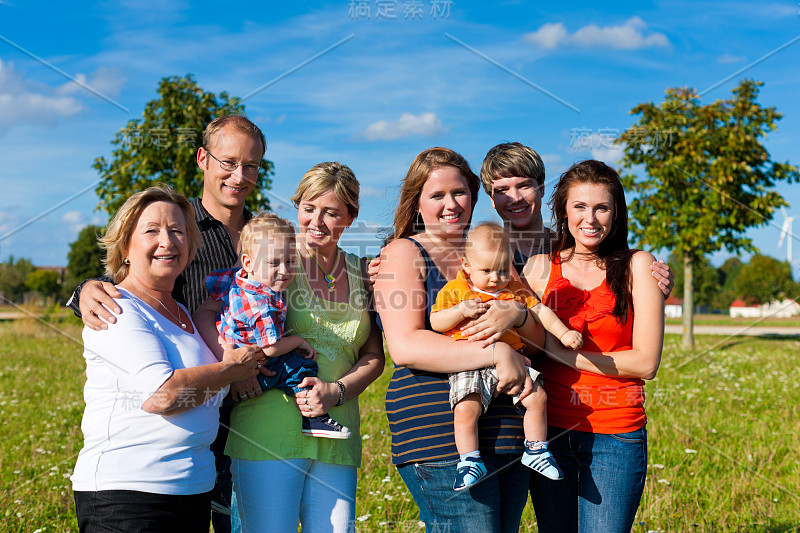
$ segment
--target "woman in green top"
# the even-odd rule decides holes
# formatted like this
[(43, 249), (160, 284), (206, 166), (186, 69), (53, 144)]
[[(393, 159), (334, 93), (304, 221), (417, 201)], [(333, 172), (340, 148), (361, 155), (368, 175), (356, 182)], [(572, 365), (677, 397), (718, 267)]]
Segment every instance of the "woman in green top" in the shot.
[[(318, 377), (304, 378), (299, 387), (311, 387), (292, 398), (275, 389), (262, 393), (255, 379), (232, 385), (232, 395), (243, 402), (233, 409), (226, 452), (232, 459), (233, 481), (244, 533), (264, 531), (297, 531), (298, 520), (305, 533), (350, 531), (355, 517), (356, 471), (361, 463), (361, 443), (358, 395), (381, 374), (384, 364), (383, 342), (370, 312), (371, 295), (367, 288), (366, 264), (360, 258), (339, 249), (338, 241), (345, 228), (351, 225), (358, 213), (359, 184), (351, 170), (340, 163), (330, 162), (316, 165), (304, 175), (292, 200), (298, 210), (297, 273), (286, 292), (287, 312), (284, 333), (303, 337), (317, 351)], [(298, 429), (302, 416), (318, 416), (325, 413), (350, 429), (353, 436), (345, 440), (303, 436)]]

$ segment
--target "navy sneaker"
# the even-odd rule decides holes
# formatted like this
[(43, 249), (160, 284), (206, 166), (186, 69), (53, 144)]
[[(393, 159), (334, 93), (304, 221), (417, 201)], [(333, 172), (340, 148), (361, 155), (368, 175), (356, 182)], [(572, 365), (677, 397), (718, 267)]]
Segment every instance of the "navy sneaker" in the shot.
[(563, 477), (563, 473), (557, 464), (552, 454), (548, 450), (548, 442), (537, 442), (535, 443), (525, 440), (525, 449), (521, 462), (526, 466), (552, 480), (561, 480)]
[(459, 462), (457, 466), (456, 478), (453, 487), (455, 491), (459, 491), (467, 489), (477, 483), (480, 479), (486, 475), (487, 471), (485, 464), (480, 458), (469, 457)]
[(347, 439), (351, 437), (351, 431), (346, 427), (340, 424), (326, 414), (316, 417), (302, 417), (302, 434), (308, 436), (339, 439)]

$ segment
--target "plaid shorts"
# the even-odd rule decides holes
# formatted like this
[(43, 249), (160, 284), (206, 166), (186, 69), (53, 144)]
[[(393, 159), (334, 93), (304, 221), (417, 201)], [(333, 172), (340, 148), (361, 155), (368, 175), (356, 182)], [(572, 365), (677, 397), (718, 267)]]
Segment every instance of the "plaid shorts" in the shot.
[[(492, 367), (488, 367), (483, 369), (477, 370), (466, 371), (450, 374), (449, 379), (450, 391), (449, 398), (451, 409), (460, 401), (470, 394), (474, 393), (479, 395), (483, 410), (485, 414), (497, 388), (498, 378), (496, 370)], [(533, 381), (539, 380), (541, 385), (541, 373), (531, 367), (527, 367), (529, 375)], [(514, 400), (515, 406), (518, 400), (515, 395)]]

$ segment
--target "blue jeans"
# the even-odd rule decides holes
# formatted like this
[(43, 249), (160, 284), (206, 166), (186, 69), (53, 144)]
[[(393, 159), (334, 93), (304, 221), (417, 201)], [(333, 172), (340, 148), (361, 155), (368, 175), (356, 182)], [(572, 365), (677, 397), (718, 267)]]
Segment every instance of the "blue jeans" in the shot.
[(290, 396), (296, 395), (300, 390), (299, 385), (305, 377), (313, 377), (317, 376), (318, 370), (318, 366), (316, 362), (310, 359), (306, 359), (296, 351), (291, 351), (283, 355), (276, 357), (269, 357), (264, 367), (277, 373), (273, 376), (266, 376), (258, 373), (257, 378), (262, 390), (268, 390), (274, 388), (278, 389)]
[(420, 511), (420, 519), (426, 524), (426, 533), (514, 533), (518, 532), (521, 516), (527, 500), (527, 490), (531, 470), (520, 463), (520, 454), (495, 454), (482, 452), (482, 457), (487, 467), (488, 474), (481, 482), (467, 490), (456, 492), (453, 488), (458, 460), (438, 461), (405, 464), (397, 468)]
[(548, 430), (549, 448), (564, 473), (564, 480), (553, 481), (535, 473), (531, 475), (530, 490), (540, 533), (560, 532), (569, 533), (581, 532), (628, 533), (631, 529), (645, 485), (647, 458), (647, 437), (645, 427), (629, 433), (601, 434), (557, 428), (550, 426)]

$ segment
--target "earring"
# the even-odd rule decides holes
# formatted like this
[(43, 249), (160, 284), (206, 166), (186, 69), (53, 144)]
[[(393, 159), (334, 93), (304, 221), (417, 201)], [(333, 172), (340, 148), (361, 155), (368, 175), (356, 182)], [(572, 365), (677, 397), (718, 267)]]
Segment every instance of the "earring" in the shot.
[(127, 258), (124, 259), (124, 264), (129, 265), (130, 265), (130, 260)]

